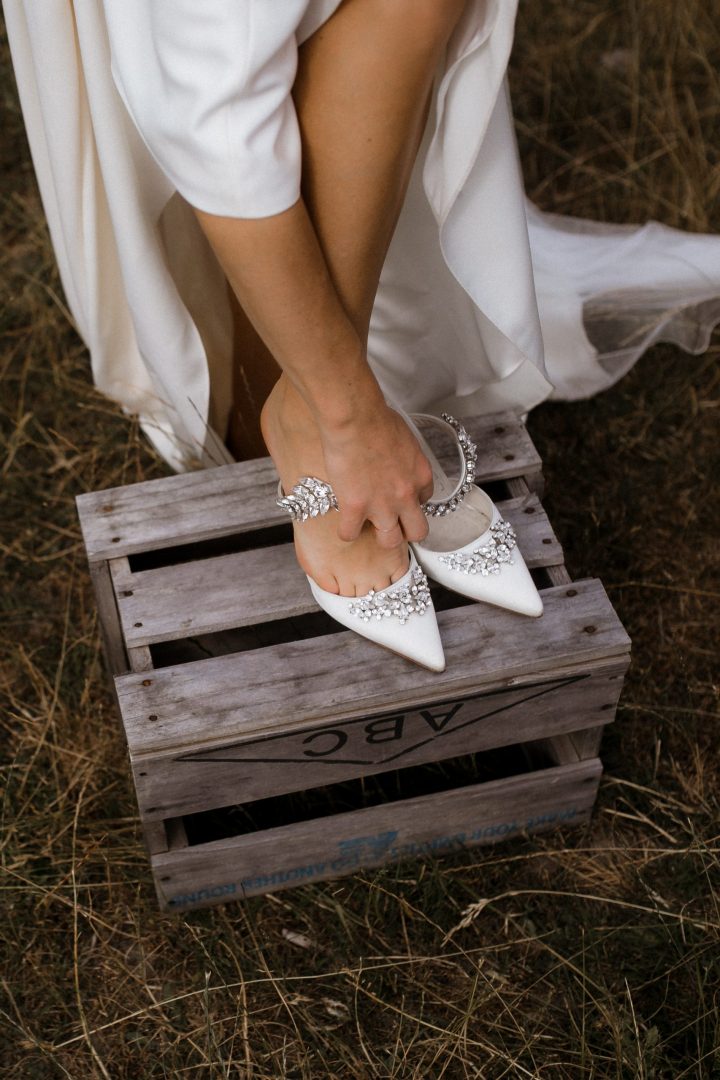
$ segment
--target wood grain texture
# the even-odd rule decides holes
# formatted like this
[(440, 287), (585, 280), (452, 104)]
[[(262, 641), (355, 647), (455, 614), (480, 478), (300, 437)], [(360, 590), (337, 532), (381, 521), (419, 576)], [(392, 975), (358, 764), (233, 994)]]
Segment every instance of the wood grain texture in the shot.
[(157, 854), (151, 859), (158, 890), (166, 909), (176, 911), (197, 908), (338, 876), (409, 857), (440, 854), (565, 825), (577, 825), (587, 820), (594, 802), (602, 766), (596, 759), (349, 812)]
[(125, 622), (122, 612), (122, 605), (133, 593), (134, 581), (127, 556), (121, 556), (107, 561), (115, 597), (115, 602), (120, 620), (120, 629), (123, 636), (129, 671), (138, 672), (151, 670), (153, 666), (150, 650), (145, 643), (128, 643)]
[[(89, 562), (249, 531), (289, 521), (288, 515), (275, 505), (277, 475), (270, 458), (262, 458), (80, 495), (76, 501)], [(499, 414), (494, 416), (468, 418), (463, 421), (478, 444), (477, 477), (482, 483), (540, 470), (540, 458), (523, 425), (514, 414)], [(453, 461), (454, 453), (444, 439), (442, 450), (438, 445), (439, 459)]]
[(431, 672), (382, 649), (349, 630), (156, 670), (148, 676), (127, 673), (116, 680), (131, 756), (214, 746), (257, 734), (267, 734), (326, 719), (335, 720), (385, 711), (388, 707), (422, 705), (457, 695), (510, 685), (549, 673), (558, 674), (595, 661), (628, 654), (630, 642), (599, 581), (592, 579), (542, 591), (546, 612), (536, 620), (480, 603), (438, 612), (438, 619), (449, 665), (442, 674)]
[[(100, 632), (106, 664), (106, 668), (112, 682), (113, 677), (130, 669), (126, 650), (124, 645), (115, 593), (108, 564), (104, 561), (90, 566), (90, 575), (97, 603)], [(114, 695), (115, 691), (113, 682), (112, 687)]]
[(528, 762), (535, 768), (549, 761), (556, 765), (564, 765), (582, 760), (568, 732), (554, 734), (546, 738), (534, 739), (525, 743), (523, 747)]
[(548, 565), (547, 570), (549, 578), (553, 585), (565, 585), (570, 584), (572, 580), (564, 564), (558, 565)]
[[(283, 544), (125, 574), (115, 578), (120, 616), (127, 646), (132, 649), (147, 644), (303, 615), (319, 609), (312, 596), (304, 573), (298, 565), (292, 544)], [(500, 511), (516, 530), (520, 549), (526, 562), (531, 568), (555, 564), (562, 561), (562, 551), (542, 506), (533, 494), (525, 497), (497, 503)]]
[(147, 851), (151, 856), (168, 850), (169, 845), (165, 822), (163, 821), (145, 819), (142, 822), (142, 827), (143, 837)]
[[(580, 760), (598, 756), (603, 733), (603, 727), (591, 727), (586, 729), (574, 731), (569, 736), (577, 755)], [(615, 709), (611, 712), (609, 707), (607, 711), (610, 719), (614, 719)], [(622, 687), (622, 678), (618, 682), (618, 699), (619, 692)]]
[[(317, 723), (284, 734), (235, 742), (215, 749), (146, 755), (132, 764), (140, 812), (145, 820), (173, 817), (228, 805), (241, 799), (243, 803), (341, 781), (537, 739), (539, 732), (558, 739), (546, 739), (545, 757), (559, 765), (581, 759), (567, 734), (580, 726), (609, 723), (616, 706), (626, 662), (614, 660), (591, 665), (588, 671), (554, 677), (436, 703), (425, 708), (395, 708), (379, 716), (361, 716), (348, 721)], [(560, 742), (569, 752), (559, 755)]]
[(537, 472), (530, 469), (525, 472), (520, 476), (511, 477), (507, 478), (507, 483), (508, 493), (512, 496), (521, 496), (530, 492), (534, 493), (539, 499), (542, 499), (545, 487), (545, 483), (543, 474), (538, 466)]

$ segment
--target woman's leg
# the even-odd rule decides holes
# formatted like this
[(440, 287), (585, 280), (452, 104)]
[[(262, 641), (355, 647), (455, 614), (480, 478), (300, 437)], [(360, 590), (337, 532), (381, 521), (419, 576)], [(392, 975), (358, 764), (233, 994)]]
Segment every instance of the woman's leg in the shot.
[[(432, 77), (445, 44), (464, 7), (464, 0), (410, 0), (394, 3), (383, 0), (344, 0), (336, 12), (299, 49), (298, 69), (293, 94), (303, 139), (303, 196), (345, 308), (364, 342), (381, 269), (402, 203), (427, 115)], [(233, 409), (227, 442), (238, 459), (264, 454), (265, 446), (260, 429), (260, 410), (282, 371), (237, 301), (234, 306), (236, 353)]]
[[(402, 202), (424, 125), (431, 82), (445, 43), (462, 10), (463, 0), (345, 0), (337, 12), (301, 48), (295, 96), (303, 137), (303, 195), (322, 255), (340, 305), (363, 347), (379, 275)], [(256, 290), (249, 297), (237, 288), (253, 322), (245, 325), (246, 357), (254, 359), (260, 385), (275, 368), (249, 327), (262, 324), (262, 297), (257, 288), (261, 278), (275, 294), (268, 303), (276, 324), (263, 336), (281, 363), (298, 343), (292, 343), (293, 319), (287, 319), (281, 301), (297, 301), (304, 288), (311, 303), (323, 304), (323, 288), (316, 287), (323, 274), (314, 265), (311, 238), (303, 234), (301, 245), (291, 240), (293, 212), (262, 222), (281, 226), (286, 252), (293, 251), (294, 272), (304, 279), (283, 282), (278, 293), (272, 246), (258, 232), (259, 222), (251, 223), (250, 259)], [(397, 579), (406, 567), (406, 555), (399, 531), (394, 547), (379, 553), (372, 530), (365, 528), (355, 544), (339, 542), (332, 516), (303, 524), (296, 534), (299, 562), (324, 587), (359, 594)], [(304, 472), (324, 473), (322, 446), (303, 382), (283, 376), (277, 383), (263, 412), (263, 431), (285, 486)], [(217, 219), (203, 222), (228, 270), (247, 249), (242, 235), (245, 223), (230, 225), (226, 233), (219, 236)], [(328, 346), (328, 331), (339, 334), (332, 348), (353, 350), (353, 343), (335, 309), (325, 304), (320, 336), (299, 344), (321, 351)], [(358, 378), (359, 393), (363, 391), (362, 377), (348, 365), (340, 377)], [(253, 365), (246, 359), (244, 378), (253, 384)], [(331, 368), (314, 372), (316, 380), (329, 379)]]

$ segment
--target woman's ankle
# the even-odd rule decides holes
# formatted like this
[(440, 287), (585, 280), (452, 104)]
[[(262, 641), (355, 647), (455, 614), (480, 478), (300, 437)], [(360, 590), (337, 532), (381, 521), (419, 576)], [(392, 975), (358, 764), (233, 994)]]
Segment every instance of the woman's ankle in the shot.
[(270, 394), (261, 412), (261, 425), (266, 423), (279, 426), (286, 432), (306, 432), (310, 428), (316, 426), (311, 413), (304, 399), (285, 375), (281, 375)]

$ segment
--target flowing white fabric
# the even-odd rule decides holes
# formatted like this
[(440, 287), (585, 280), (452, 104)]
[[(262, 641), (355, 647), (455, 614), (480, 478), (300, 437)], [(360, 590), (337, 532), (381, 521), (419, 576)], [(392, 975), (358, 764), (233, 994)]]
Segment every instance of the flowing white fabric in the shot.
[[(652, 222), (639, 226), (616, 226), (542, 213), (524, 195), (505, 74), (512, 45), (516, 4), (510, 0), (470, 0), (436, 75), (433, 104), (400, 218), (385, 264), (371, 322), (370, 359), (387, 398), (407, 410), (489, 412), (508, 407), (523, 413), (549, 396), (560, 399), (584, 398), (614, 384), (656, 340), (671, 340), (691, 352), (701, 352), (720, 317), (720, 238), (683, 233)], [(89, 347), (95, 384), (129, 413), (137, 413), (148, 437), (175, 470), (230, 460), (222, 441), (231, 400), (231, 319), (223, 277), (187, 203), (203, 180), (186, 145), (174, 156), (164, 155), (152, 108), (137, 93), (131, 51), (117, 56), (118, 27), (125, 0), (4, 0), (6, 22), (30, 146), (65, 293), (79, 332)], [(274, 96), (268, 116), (278, 121), (278, 157), (260, 154), (260, 142), (249, 140), (257, 169), (234, 187), (220, 157), (207, 167), (212, 198), (235, 198), (238, 216), (256, 216), (295, 198), (299, 157), (291, 103), (278, 99), (275, 77), (262, 90)], [(294, 48), (332, 13), (340, 0), (288, 0), (278, 25), (278, 40), (256, 38), (267, 50), (263, 78), (279, 60), (292, 69)], [(242, 61), (242, 22), (251, 6), (262, 24), (262, 11), (280, 10), (266, 0), (233, 0), (233, 33), (205, 40), (218, 71), (227, 57)], [(209, 11), (226, 0), (163, 0), (163, 6), (203, 13), (202, 34), (210, 34)], [(211, 131), (199, 111), (178, 138)], [(131, 0), (140, 16), (162, 6)], [(232, 98), (232, 88), (223, 84), (223, 103)]]

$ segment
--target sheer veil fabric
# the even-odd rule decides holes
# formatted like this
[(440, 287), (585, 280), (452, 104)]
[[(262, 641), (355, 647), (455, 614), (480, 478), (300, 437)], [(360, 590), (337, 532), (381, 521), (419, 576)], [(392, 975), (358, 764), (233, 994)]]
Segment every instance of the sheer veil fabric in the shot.
[[(376, 297), (369, 342), (370, 360), (388, 399), (409, 411), (493, 412), (507, 407), (524, 413), (546, 398), (570, 400), (588, 397), (614, 384), (653, 342), (667, 339), (696, 354), (704, 349), (720, 316), (720, 237), (687, 234), (652, 221), (636, 226), (617, 226), (541, 212), (524, 195), (506, 79), (517, 4), (508, 0), (470, 0), (435, 77), (432, 109)], [(195, 221), (187, 199), (197, 197), (192, 171), (164, 153), (143, 114), (132, 65), (133, 42), (123, 37), (134, 14), (162, 9), (130, 0), (3, 0), (9, 39), (31, 151), (66, 297), (79, 332), (89, 348), (94, 381), (100, 390), (140, 417), (144, 432), (175, 470), (230, 461), (223, 439), (231, 398), (232, 324), (223, 276)], [(236, 61), (247, 19), (255, 20), (254, 42), (266, 40), (269, 58), (283, 56), (285, 76), (292, 80), (294, 49), (334, 11), (340, 0), (287, 0), (281, 8), (261, 0), (208, 0), (202, 5), (203, 33), (217, 32), (208, 47), (221, 71), (223, 54)], [(282, 175), (269, 157), (236, 184), (231, 161), (215, 160), (207, 178), (213, 204), (202, 209), (251, 217), (286, 208), (296, 199), (301, 165), (290, 99), (274, 103), (282, 124)], [(256, 182), (263, 169), (272, 170), (272, 190)], [(267, 190), (275, 191), (274, 209), (262, 203)], [(197, 65), (197, 94), (203, 94), (202, 64)], [(174, 9), (191, 9), (190, 0), (172, 0)], [(176, 33), (184, 25), (175, 11)]]

